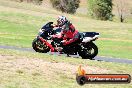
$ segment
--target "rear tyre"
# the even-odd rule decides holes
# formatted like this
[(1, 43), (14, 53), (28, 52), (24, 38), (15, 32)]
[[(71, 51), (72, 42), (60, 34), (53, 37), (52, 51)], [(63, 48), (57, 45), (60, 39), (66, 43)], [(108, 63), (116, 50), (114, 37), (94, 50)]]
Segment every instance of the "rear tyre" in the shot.
[(98, 47), (92, 42), (88, 43), (87, 44), (82, 46), (81, 51), (80, 49), (79, 54), (82, 58), (83, 59), (91, 59), (92, 60), (98, 53)]
[(42, 42), (37, 38), (35, 38), (32, 43), (32, 46), (35, 51), (41, 53), (46, 53), (50, 51), (49, 47), (46, 45), (44, 45), (46, 44)]

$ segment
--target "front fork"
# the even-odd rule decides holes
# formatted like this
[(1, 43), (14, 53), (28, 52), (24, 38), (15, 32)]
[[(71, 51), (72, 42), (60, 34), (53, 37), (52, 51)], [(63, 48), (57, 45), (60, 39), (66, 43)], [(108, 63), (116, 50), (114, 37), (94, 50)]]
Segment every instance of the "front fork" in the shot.
[(54, 52), (55, 50), (55, 48), (49, 43), (44, 39), (42, 37), (38, 36), (37, 38), (41, 41), (45, 43), (51, 50), (51, 52)]

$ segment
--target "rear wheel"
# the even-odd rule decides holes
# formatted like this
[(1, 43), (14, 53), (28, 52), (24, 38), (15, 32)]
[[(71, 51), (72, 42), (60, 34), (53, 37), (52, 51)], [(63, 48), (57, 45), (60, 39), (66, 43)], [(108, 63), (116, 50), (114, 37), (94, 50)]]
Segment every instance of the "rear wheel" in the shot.
[(44, 43), (39, 40), (40, 39), (35, 38), (32, 43), (32, 46), (35, 51), (38, 52), (42, 53), (46, 53), (50, 51), (49, 47)]
[(84, 59), (91, 59), (92, 60), (98, 53), (98, 47), (92, 42), (88, 43), (87, 44), (82, 46), (80, 52), (79, 50), (79, 55)]

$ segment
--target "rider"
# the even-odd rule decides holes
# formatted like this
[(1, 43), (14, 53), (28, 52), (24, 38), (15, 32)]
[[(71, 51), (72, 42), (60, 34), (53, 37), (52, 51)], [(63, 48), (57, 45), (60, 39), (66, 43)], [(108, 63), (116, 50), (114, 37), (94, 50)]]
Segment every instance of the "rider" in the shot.
[(61, 27), (62, 31), (61, 29), (61, 35), (56, 37), (61, 38), (63, 38), (63, 42), (62, 40), (61, 45), (65, 48), (69, 46), (78, 41), (80, 36), (78, 30), (75, 29), (75, 28), (70, 21), (69, 22), (65, 16), (59, 16), (57, 20), (57, 25), (53, 27)]

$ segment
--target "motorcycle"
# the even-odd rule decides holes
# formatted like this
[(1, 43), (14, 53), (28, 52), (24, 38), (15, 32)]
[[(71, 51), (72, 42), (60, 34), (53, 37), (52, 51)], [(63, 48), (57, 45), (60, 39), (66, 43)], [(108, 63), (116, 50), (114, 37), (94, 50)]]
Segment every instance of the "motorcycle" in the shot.
[(60, 35), (61, 29), (61, 28), (54, 29), (52, 25), (53, 23), (54, 22), (49, 22), (43, 26), (39, 31), (38, 35), (37, 36), (33, 41), (32, 44), (33, 49), (37, 52), (44, 53), (51, 52), (49, 51), (54, 52), (58, 52), (69, 55), (75, 55), (79, 54), (79, 56), (80, 56), (84, 59), (93, 59), (98, 53), (98, 48), (94, 43), (93, 41), (97, 40), (99, 36), (99, 33), (95, 32), (83, 32), (78, 34), (80, 34), (80, 38), (78, 42), (74, 43), (71, 45), (66, 47), (61, 45), (61, 41), (64, 41), (61, 39), (56, 37), (54, 38), (50, 36), (55, 35)]

